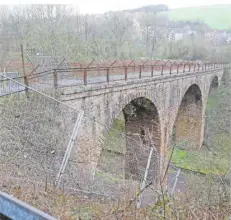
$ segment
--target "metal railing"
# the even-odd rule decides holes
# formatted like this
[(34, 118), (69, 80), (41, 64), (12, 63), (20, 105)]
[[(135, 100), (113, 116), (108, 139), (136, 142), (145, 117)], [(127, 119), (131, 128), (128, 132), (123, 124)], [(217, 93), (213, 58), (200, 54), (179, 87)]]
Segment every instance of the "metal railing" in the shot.
[[(127, 61), (116, 60), (112, 62), (108, 62), (98, 63), (94, 61), (87, 63), (71, 63), (75, 67), (64, 68), (57, 68), (34, 74), (33, 72), (27, 75), (17, 77), (13, 77), (14, 80), (21, 82), (23, 81), (26, 86), (30, 86), (37, 89), (44, 89), (49, 88), (56, 89), (61, 87), (78, 86), (85, 86), (95, 84), (106, 83), (125, 82), (130, 80), (139, 79), (150, 78), (162, 76), (185, 74), (196, 72), (203, 72), (229, 67), (230, 65), (229, 63), (217, 62), (204, 62), (200, 61), (196, 62), (183, 61), (165, 60), (128, 61)], [(7, 79), (0, 79), (0, 85), (3, 85)], [(20, 92), (26, 90), (26, 88), (18, 91)]]
[(4, 219), (21, 220), (27, 220), (31, 219), (36, 220), (55, 220), (57, 219), (53, 217), (29, 205), (5, 193), (1, 192), (0, 193), (0, 219)]

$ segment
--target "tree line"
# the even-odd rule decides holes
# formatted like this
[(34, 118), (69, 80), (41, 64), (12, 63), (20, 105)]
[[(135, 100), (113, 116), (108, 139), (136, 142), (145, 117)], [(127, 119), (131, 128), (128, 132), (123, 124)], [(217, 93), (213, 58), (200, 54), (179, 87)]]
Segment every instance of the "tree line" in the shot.
[[(22, 6), (1, 6), (0, 11), (0, 32), (1, 36), (0, 47), (1, 67), (8, 61), (14, 59), (19, 52), (20, 44), (23, 44), (28, 54), (37, 55), (62, 56), (71, 61), (91, 60), (120, 59), (185, 59), (189, 60), (206, 59), (223, 59), (231, 56), (229, 46), (225, 45), (217, 45), (204, 39), (204, 34), (209, 28), (201, 22), (177, 22), (171, 21), (165, 13), (160, 12), (156, 13), (142, 10), (109, 12), (102, 14), (81, 14), (72, 7), (67, 5), (32, 5)], [(178, 31), (185, 32), (189, 30), (193, 30), (193, 34), (185, 34), (183, 38), (177, 40), (171, 39), (171, 34)]]

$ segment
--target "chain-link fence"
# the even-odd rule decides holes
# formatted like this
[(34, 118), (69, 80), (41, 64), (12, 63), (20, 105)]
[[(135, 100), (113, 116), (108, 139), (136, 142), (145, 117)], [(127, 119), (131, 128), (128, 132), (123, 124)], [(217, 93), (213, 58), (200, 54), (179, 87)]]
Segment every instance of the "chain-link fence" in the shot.
[[(9, 192), (26, 201), (54, 215), (58, 214), (54, 203), (47, 205), (48, 201), (56, 200), (60, 189), (64, 195), (70, 195), (70, 193), (76, 193), (79, 195), (94, 195), (95, 198), (111, 198), (111, 201), (129, 201), (133, 199), (137, 202), (137, 192), (142, 191), (142, 197), (139, 196), (139, 205), (152, 204), (158, 197), (157, 189), (155, 179), (158, 179), (159, 160), (160, 156), (155, 144), (150, 141), (152, 131), (146, 135), (137, 135), (135, 130), (128, 134), (125, 128), (125, 121), (122, 117), (115, 121), (112, 128), (107, 128), (107, 126), (84, 113), (55, 99), (57, 95), (51, 90), (46, 90), (46, 95), (32, 88), (24, 85), (17, 79), (12, 79), (6, 74), (1, 74), (0, 115), (1, 132), (0, 137), (1, 150), (0, 155), (0, 176), (1, 190)], [(93, 157), (94, 140), (89, 140), (84, 143), (85, 152), (78, 151), (79, 144), (78, 140), (83, 142), (82, 137), (87, 137), (85, 127), (91, 126), (92, 121), (96, 126), (98, 131), (108, 130), (107, 134), (103, 135), (100, 144), (100, 153), (97, 159), (97, 166), (93, 178), (88, 179), (90, 175), (87, 171), (87, 157)], [(126, 150), (126, 146), (135, 146), (136, 150), (132, 155)], [(86, 155), (81, 161), (75, 156), (82, 153)], [(50, 198), (45, 198), (48, 192), (54, 192)], [(137, 126), (142, 126), (142, 120), (138, 122)], [(152, 175), (156, 172), (156, 176)]]
[[(217, 164), (211, 166), (206, 162), (209, 154), (207, 150), (200, 152), (189, 152), (183, 142), (173, 144), (172, 149), (166, 157), (160, 154), (158, 147), (160, 133), (159, 128), (159, 122), (156, 116), (156, 109), (147, 100), (137, 99), (126, 106), (111, 127), (93, 118), (91, 113), (97, 109), (81, 111), (81, 107), (75, 108), (60, 101), (57, 93), (51, 89), (45, 89), (45, 94), (23, 84), (16, 76), (1, 75), (0, 100), (0, 176), (0, 184), (1, 190), (11, 193), (21, 199), (61, 219), (71, 219), (90, 215), (89, 219), (123, 219), (122, 213), (127, 212), (127, 216), (141, 215), (140, 219), (147, 215), (136, 210), (150, 205), (156, 209), (162, 217), (167, 211), (165, 205), (169, 207), (173, 216), (175, 212), (182, 212), (173, 207), (170, 201), (178, 189), (186, 196), (191, 196), (191, 202), (186, 204), (206, 205), (211, 204), (216, 207), (217, 203), (227, 197), (228, 191), (226, 181), (228, 181), (227, 175), (223, 174), (224, 169), (222, 166), (222, 176), (213, 172), (215, 167), (221, 165), (216, 163), (221, 157), (212, 156), (212, 161)], [(231, 150), (224, 142), (224, 132), (218, 142), (213, 137), (213, 145), (217, 145), (212, 150), (217, 151), (218, 146), (225, 145), (227, 155)], [(97, 140), (87, 134), (90, 130), (97, 134), (105, 131), (101, 136), (103, 140)], [(164, 170), (164, 179), (160, 174), (160, 163), (169, 165), (168, 170)], [(94, 161), (95, 170), (93, 174), (89, 172), (89, 161)], [(201, 165), (201, 170), (196, 170), (198, 166), (190, 167), (190, 159)], [(197, 195), (201, 191), (207, 200), (200, 201)], [(144, 107), (138, 114), (134, 114), (134, 108), (138, 108)], [(226, 103), (225, 112), (229, 112), (230, 106)], [(222, 131), (218, 128), (214, 130), (216, 135)], [(219, 120), (223, 119), (227, 122), (228, 118), (221, 116)], [(227, 124), (225, 133), (229, 133), (229, 128)], [(193, 212), (190, 207), (189, 212), (191, 217)], [(168, 191), (163, 190), (168, 184)], [(196, 184), (196, 182), (201, 183), (203, 187)], [(201, 163), (202, 159), (206, 163)], [(199, 175), (204, 175), (203, 179)]]

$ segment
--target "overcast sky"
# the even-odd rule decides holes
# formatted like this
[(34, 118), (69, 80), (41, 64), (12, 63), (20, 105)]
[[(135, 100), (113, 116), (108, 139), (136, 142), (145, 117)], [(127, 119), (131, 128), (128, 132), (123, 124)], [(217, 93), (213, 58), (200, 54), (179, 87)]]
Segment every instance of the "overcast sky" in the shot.
[[(82, 13), (103, 13), (107, 11), (114, 10), (118, 10), (134, 8), (146, 5), (157, 4), (165, 4), (169, 6), (171, 8), (175, 8), (193, 6), (205, 5), (218, 4), (231, 4), (231, 0), (177, 0), (8, 0), (6, 3), (11, 4), (40, 3), (44, 3), (48, 4), (48, 3), (71, 4), (75, 4), (75, 8), (79, 10)], [(4, 1), (0, 0), (0, 3), (4, 3)]]

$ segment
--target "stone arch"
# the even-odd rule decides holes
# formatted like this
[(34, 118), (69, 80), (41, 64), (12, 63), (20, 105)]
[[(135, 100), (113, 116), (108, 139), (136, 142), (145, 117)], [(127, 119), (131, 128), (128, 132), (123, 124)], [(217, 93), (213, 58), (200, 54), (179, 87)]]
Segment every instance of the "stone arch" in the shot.
[(177, 114), (173, 128), (172, 141), (172, 145), (177, 145), (183, 148), (187, 148), (196, 149), (200, 148), (202, 143), (203, 137), (202, 139), (203, 115), (202, 93), (200, 88), (197, 84), (193, 84), (188, 87), (188, 88), (184, 94), (177, 112)]
[[(114, 154), (113, 159), (118, 161), (121, 163), (120, 168), (124, 170), (125, 179), (131, 179), (141, 181), (143, 178), (147, 162), (151, 147), (151, 144), (154, 144), (156, 149), (160, 150), (161, 141), (161, 134), (159, 112), (151, 97), (153, 93), (150, 91), (143, 90), (121, 95), (111, 112), (111, 117), (109, 123), (112, 128), (115, 128), (118, 124), (124, 123), (124, 130), (120, 130), (117, 126), (116, 130), (122, 131), (125, 135), (117, 134), (116, 139), (121, 139), (120, 143), (126, 149), (119, 149), (119, 153)], [(157, 182), (160, 168), (159, 153), (153, 154), (149, 171), (148, 179), (154, 183), (154, 179)], [(114, 167), (108, 168), (107, 173), (118, 174), (118, 169)], [(101, 164), (102, 158), (105, 157), (105, 150), (102, 149), (98, 165), (102, 167)], [(106, 136), (111, 133), (108, 130)], [(113, 153), (110, 148), (110, 153)], [(115, 159), (115, 157), (119, 158), (121, 159)], [(121, 170), (120, 171), (121, 176)]]
[(126, 134), (127, 135), (126, 142), (125, 167), (125, 178), (128, 179), (142, 180), (145, 170), (151, 148), (154, 145), (157, 151), (155, 155), (152, 156), (151, 165), (150, 164), (148, 179), (153, 182), (158, 179), (157, 177), (159, 173), (159, 157), (158, 157), (160, 150), (160, 140), (161, 136), (160, 131), (160, 120), (158, 111), (156, 107), (152, 101), (144, 97), (135, 98), (124, 107), (123, 112), (125, 120)]
[(214, 76), (212, 79), (210, 86), (209, 93), (210, 94), (212, 94), (210, 93), (214, 91), (218, 88), (219, 84), (219, 81), (217, 76)]
[(112, 116), (112, 120), (110, 124), (110, 126), (113, 122), (113, 120), (118, 117), (121, 113), (121, 112), (125, 107), (128, 104), (133, 100), (140, 97), (145, 97), (147, 99), (152, 100), (153, 94), (150, 90), (143, 90), (137, 91), (133, 90), (133, 91), (127, 94), (128, 93), (121, 93), (120, 97), (116, 104), (113, 106), (115, 106), (114, 111), (114, 118)]

